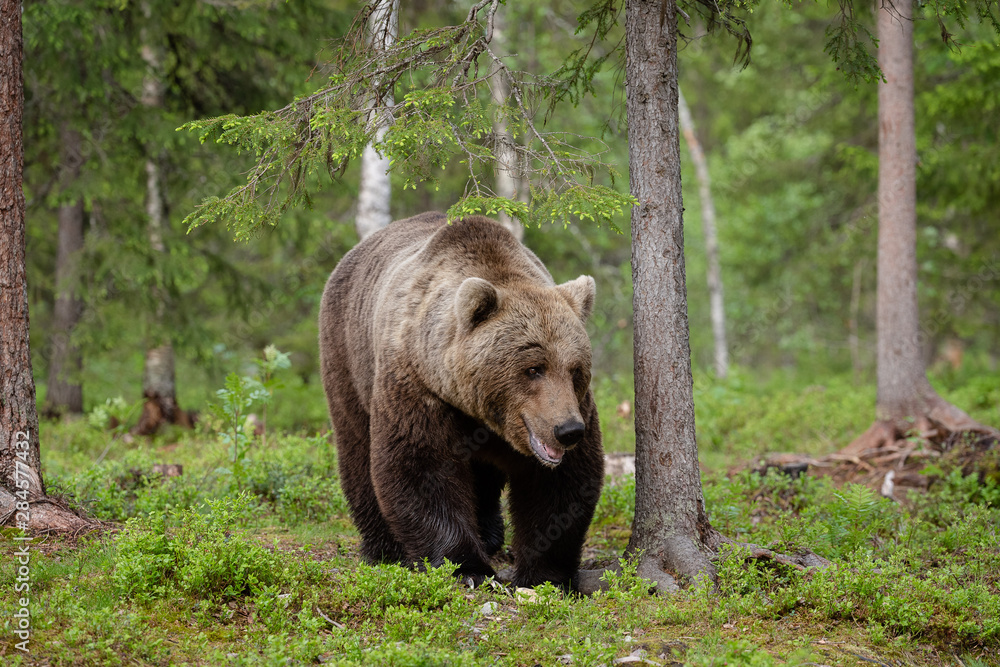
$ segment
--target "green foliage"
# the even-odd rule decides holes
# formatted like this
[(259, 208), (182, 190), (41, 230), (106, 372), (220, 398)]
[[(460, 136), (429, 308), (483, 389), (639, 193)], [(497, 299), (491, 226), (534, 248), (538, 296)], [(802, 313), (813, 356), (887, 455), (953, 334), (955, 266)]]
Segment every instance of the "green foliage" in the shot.
[(242, 495), (210, 502), (208, 506), (176, 512), (154, 512), (146, 519), (131, 519), (117, 538), (112, 581), (118, 594), (143, 603), (166, 597), (177, 591), (210, 599), (228, 600), (259, 591), (264, 587), (282, 580), (281, 562), (277, 555), (251, 539), (244, 528), (238, 526), (253, 509), (248, 496)]
[(256, 403), (261, 403), (269, 396), (257, 379), (247, 376), (241, 376), (233, 372), (227, 376), (224, 388), (217, 391), (220, 401), (215, 407), (216, 414), (223, 422), (225, 430), (219, 432), (219, 437), (230, 447), (230, 459), (238, 475), (242, 478), (242, 464), (253, 441), (255, 424), (246, 418), (249, 408)]
[[(77, 432), (89, 441), (76, 450), (69, 435), (46, 440), (67, 451), (49, 450), (51, 486), (73, 499), (102, 496), (110, 518), (134, 517), (117, 533), (76, 548), (32, 552), (32, 601), (46, 612), (33, 616), (33, 656), (56, 665), (92, 662), (271, 664), (294, 661), (342, 664), (554, 664), (570, 655), (575, 664), (605, 665), (629, 655), (688, 664), (831, 664), (851, 659), (834, 646), (882, 661), (932, 666), (934, 651), (958, 652), (966, 664), (985, 659), (1000, 646), (1000, 553), (996, 539), (998, 491), (986, 457), (985, 478), (967, 474), (948, 455), (935, 462), (930, 489), (893, 504), (861, 486), (836, 487), (829, 479), (776, 473), (708, 474), (704, 488), (712, 525), (728, 536), (786, 553), (809, 547), (832, 561), (830, 568), (806, 572), (750, 556), (743, 547), (725, 546), (717, 558), (718, 591), (707, 583), (664, 598), (650, 596), (629, 559), (604, 576), (611, 589), (585, 599), (546, 585), (527, 593), (488, 583), (472, 591), (455, 580), (452, 566), (419, 570), (358, 562), (357, 539), (336, 481), (336, 462), (328, 437), (271, 434), (266, 456), (246, 460), (248, 494), (234, 496), (227, 479), (210, 473), (228, 454), (210, 431), (173, 444), (170, 457), (186, 466), (183, 477), (164, 480), (131, 472), (148, 469), (161, 450), (157, 443), (128, 450), (118, 439), (99, 465), (92, 462), (112, 437), (82, 421), (45, 425), (45, 433)], [(634, 477), (606, 483), (587, 545), (587, 555), (612, 563), (623, 552), (634, 510)], [(0, 561), (0, 587), (14, 586), (16, 560)], [(738, 460), (743, 447), (734, 436), (723, 441)], [(779, 382), (764, 389), (777, 401), (786, 396)], [(7, 615), (14, 602), (0, 596), (0, 613)], [(825, 396), (812, 392), (816, 410)]]
[(600, 599), (636, 602), (643, 599), (650, 594), (650, 582), (638, 576), (637, 571), (639, 559), (635, 558), (630, 559), (622, 558), (618, 560), (619, 570), (612, 569), (606, 570), (602, 576), (602, 580), (608, 584), (608, 589), (600, 591), (594, 594)]
[[(195, 505), (206, 490), (199, 484), (201, 480), (187, 476), (165, 478), (151, 471), (155, 459), (148, 450), (139, 449), (130, 451), (121, 456), (111, 456), (94, 464), (90, 459), (84, 468), (73, 472), (61, 471), (46, 477), (50, 493), (64, 496), (95, 518), (108, 521), (122, 521), (132, 516), (164, 511), (170, 508), (186, 508)], [(111, 440), (104, 448), (105, 454), (120, 446), (116, 440)]]
[(97, 406), (91, 410), (87, 417), (88, 423), (93, 429), (101, 431), (110, 430), (117, 435), (123, 435), (127, 429), (127, 425), (131, 423), (141, 408), (141, 403), (130, 404), (120, 396), (113, 398), (106, 399), (105, 404)]
[(863, 20), (870, 18), (864, 6), (855, 7), (855, 3), (843, 2), (840, 6), (838, 23), (827, 26), (826, 33), (827, 41), (823, 49), (833, 60), (848, 79), (855, 83), (862, 81), (870, 84), (884, 79), (874, 53), (877, 48), (878, 40), (873, 31)]
[(634, 198), (608, 187), (597, 185), (584, 186), (571, 186), (559, 191), (532, 190), (531, 205), (499, 197), (471, 196), (464, 198), (448, 209), (449, 219), (457, 219), (477, 213), (492, 215), (501, 211), (527, 225), (539, 227), (546, 222), (561, 220), (565, 228), (572, 220), (584, 220), (607, 225), (619, 235), (623, 232), (612, 221), (612, 215), (623, 215), (625, 207), (630, 207), (636, 203)]
[[(805, 476), (794, 479), (773, 469), (763, 477), (756, 473), (745, 472), (723, 481), (705, 486), (706, 503), (715, 525), (722, 533), (743, 540), (777, 544), (779, 549), (790, 550), (809, 548), (826, 557), (846, 557), (859, 551), (871, 550), (876, 544), (895, 535), (901, 519), (899, 506), (876, 495), (867, 487), (851, 484), (838, 491), (826, 480)], [(758, 497), (759, 508), (745, 503), (748, 497)], [(793, 514), (780, 514), (781, 509), (792, 510)]]
[[(302, 261), (267, 267), (277, 244), (255, 248), (252, 256), (229, 251), (226, 230), (206, 230), (187, 238), (176, 225), (176, 214), (189, 211), (203, 196), (230, 187), (245, 167), (226, 150), (198, 144), (195, 138), (174, 129), (193, 117), (230, 113), (249, 114), (283, 103), (301, 91), (323, 40), (348, 18), (338, 5), (322, 1), (209, 3), (193, 1), (128, 3), (115, 0), (39, 0), (24, 7), (26, 115), (26, 193), (32, 224), (28, 226), (33, 324), (42, 326), (38, 342), (33, 342), (40, 377), (47, 371), (46, 339), (54, 312), (58, 207), (80, 201), (84, 207), (85, 243), (67, 287), (86, 304), (72, 340), (88, 359), (82, 374), (87, 404), (120, 394), (130, 401), (139, 399), (142, 365), (131, 366), (133, 352), (156, 340), (170, 339), (178, 355), (178, 385), (182, 402), (189, 382), (183, 362), (213, 371), (216, 345), (256, 348), (232, 321), (249, 317), (259, 303), (277, 301), (272, 292), (292, 270), (301, 272)], [(159, 188), (169, 209), (161, 234), (166, 253), (151, 248), (146, 221), (147, 159), (159, 165)], [(161, 108), (141, 104), (145, 78), (159, 73), (167, 89)], [(141, 52), (144, 46), (161, 55), (161, 71), (149, 71)], [(68, 154), (67, 131), (81, 136), (80, 154)], [(312, 247), (321, 250), (332, 238), (327, 236)]]
[[(240, 157), (210, 132), (205, 143), (175, 127), (200, 116), (220, 115), (218, 131), (250, 146), (258, 124), (264, 143), (289, 145), (289, 125), (269, 110), (297, 97), (303, 105), (315, 87), (346, 81), (353, 69), (314, 69), (317, 32), (344, 34), (353, 8), (295, 3), (236, 9), (206, 5), (152, 8), (165, 17), (151, 33), (178, 47), (166, 67), (180, 82), (162, 115), (153, 119), (135, 103), (144, 70), (130, 26), (139, 26), (136, 8), (49, 1), (25, 7), (28, 93), (28, 164), (30, 295), (37, 375), (46, 375), (45, 340), (51, 330), (57, 206), (83, 194), (90, 223), (79, 288), (86, 300), (85, 318), (74, 337), (87, 356), (82, 375), (88, 410), (115, 395), (139, 401), (143, 350), (150, 336), (169, 330), (177, 353), (179, 403), (203, 413), (227, 374), (269, 341), (290, 353), (289, 399), (267, 408), (267, 426), (312, 432), (328, 424), (319, 382), (315, 314), (323, 282), (339, 258), (357, 241), (350, 223), (357, 170), (350, 166), (335, 187), (324, 186), (327, 156), (304, 152), (320, 161), (312, 176), (279, 166), (268, 174), (302, 178), (314, 208), (288, 209), (277, 227), (265, 227), (246, 245), (233, 246), (221, 224), (187, 234), (166, 229), (169, 258), (150, 251), (144, 228), (144, 144), (164, 145), (166, 190), (172, 212), (187, 213), (204, 195), (228, 191), (257, 154), (249, 146)], [(732, 358), (750, 371), (732, 403), (699, 396), (699, 438), (715, 451), (726, 437), (772, 449), (829, 448), (867, 420), (861, 393), (840, 404), (855, 417), (828, 428), (836, 408), (820, 406), (823, 423), (812, 427), (792, 389), (771, 407), (753, 399), (754, 384), (780, 373), (797, 387), (824, 386), (831, 401), (845, 396), (828, 379), (855, 366), (857, 383), (871, 382), (874, 374), (874, 179), (877, 162), (874, 88), (847, 83), (819, 47), (837, 6), (761, 4), (746, 17), (754, 35), (753, 67), (732, 67), (732, 43), (712, 37), (684, 43), (681, 86), (692, 105), (714, 183)], [(432, 181), (401, 192), (403, 171), (397, 172), (392, 214), (398, 218), (425, 209), (448, 210), (467, 197), (452, 213), (505, 210), (528, 225), (526, 241), (561, 281), (587, 272), (598, 280), (598, 303), (589, 327), (594, 347), (595, 389), (615, 391), (616, 402), (597, 392), (606, 440), (614, 450), (631, 449), (631, 423), (612, 418), (619, 402), (631, 399), (631, 278), (629, 239), (589, 225), (535, 226), (552, 218), (627, 209), (623, 178), (579, 162), (587, 152), (620, 169), (626, 158), (615, 50), (623, 27), (601, 17), (611, 3), (550, 8), (509, 1), (500, 8), (510, 27), (493, 51), (523, 85), (523, 107), (540, 115), (546, 100), (527, 93), (543, 81), (516, 71), (555, 72), (580, 44), (575, 16), (583, 11), (587, 41), (601, 28), (589, 60), (609, 58), (588, 84), (592, 89), (536, 129), (577, 159), (579, 182), (593, 186), (594, 200), (536, 187), (534, 209), (465, 186), (470, 174), (460, 149), (447, 160), (417, 142), (465, 121), (474, 162), (494, 147), (486, 127), (505, 117), (518, 143), (533, 135), (512, 95), (502, 107), (491, 108), (484, 89), (476, 96), (442, 92), (452, 79), (417, 75), (393, 83), (398, 105), (411, 94), (415, 124), (397, 138)], [(994, 129), (984, 119), (997, 105), (997, 51), (990, 26), (972, 20), (960, 31), (948, 25), (961, 49), (944, 47), (936, 20), (916, 21), (919, 209), (920, 308), (929, 349), (957, 337), (966, 348), (965, 369), (986, 368), (997, 344), (993, 323), (998, 249), (992, 214), (1000, 202)], [(695, 181), (685, 162), (686, 258), (690, 328), (696, 379), (711, 365), (711, 331)], [(85, 136), (88, 158), (78, 184), (59, 181), (59, 122), (69, 112)], [(453, 43), (439, 25), (463, 23), (449, 10), (408, 14), (404, 6), (403, 25), (415, 25), (433, 46)], [(344, 126), (346, 143), (360, 144), (365, 125), (315, 105), (317, 142), (325, 125)], [(752, 420), (756, 433), (744, 439), (728, 424), (745, 405), (753, 415), (768, 410), (781, 428)], [(172, 298), (161, 325), (153, 324), (155, 285), (163, 285)], [(935, 371), (955, 391), (969, 378), (938, 361)], [(681, 32), (700, 34), (701, 24), (690, 8)], [(990, 420), (989, 394), (973, 397)], [(851, 358), (851, 321), (857, 324), (856, 358)], [(482, 183), (489, 182), (490, 166), (477, 162)], [(859, 5), (856, 19), (867, 26), (871, 19)]]
[[(263, 358), (255, 360), (258, 372), (253, 376), (241, 376), (233, 372), (227, 376), (224, 387), (216, 392), (220, 402), (212, 407), (223, 426), (219, 433), (220, 439), (229, 446), (230, 461), (233, 465), (233, 473), (238, 484), (242, 485), (246, 475), (244, 463), (256, 435), (256, 422), (250, 418), (251, 410), (255, 405), (264, 411), (264, 419), (266, 420), (266, 409), (273, 397), (273, 391), (281, 386), (274, 376), (275, 371), (290, 367), (289, 355), (270, 345), (264, 349)], [(267, 429), (264, 421), (262, 428)]]
[(317, 477), (313, 474), (301, 474), (286, 480), (277, 493), (277, 510), (282, 520), (292, 525), (306, 522), (319, 522), (326, 521), (335, 516), (347, 516), (349, 512), (347, 503), (337, 479)]
[[(481, 83), (445, 93), (455, 74), (483, 75), (467, 56), (483, 46), (486, 27), (481, 17), (455, 32), (428, 27), (404, 37), (387, 66), (404, 75), (337, 89), (359, 104), (345, 109), (313, 104), (303, 81), (315, 64), (312, 36), (344, 33), (341, 7), (300, 3), (243, 6), (183, 2), (154, 8), (154, 21), (144, 22), (136, 5), (44, 1), (25, 5), (28, 162), (33, 336), (50, 329), (56, 205), (84, 196), (90, 225), (83, 269), (88, 318), (77, 339), (87, 351), (88, 420), (42, 424), (48, 488), (106, 521), (133, 518), (116, 542), (33, 553), (34, 660), (55, 664), (286, 664), (556, 664), (606, 664), (642, 649), (649, 661), (695, 664), (830, 664), (853, 659), (828, 647), (848, 642), (871, 661), (928, 664), (948, 650), (968, 665), (991, 663), (998, 644), (998, 491), (995, 460), (971, 476), (948, 457), (925, 471), (934, 478), (929, 492), (891, 504), (865, 488), (777, 474), (709, 474), (704, 490), (713, 525), (728, 536), (785, 551), (808, 547), (833, 560), (832, 568), (803, 575), (729, 549), (719, 556), (719, 595), (704, 587), (661, 600), (647, 597), (633, 572), (610, 575), (612, 592), (582, 600), (543, 586), (530, 598), (487, 586), (473, 591), (458, 587), (446, 567), (425, 572), (361, 565), (341, 488), (317, 375), (315, 313), (325, 276), (355, 241), (350, 222), (351, 185), (319, 194), (327, 173), (355, 177), (346, 163), (372, 134), (366, 114), (373, 88), (392, 89), (407, 111), (381, 148), (396, 156), (399, 180), (431, 180), (394, 198), (394, 214), (453, 206), (466, 181), (464, 211), (507, 211), (531, 225), (525, 238), (561, 282), (586, 272), (598, 278), (598, 303), (590, 327), (595, 363), (594, 386), (608, 449), (631, 449), (633, 422), (614, 413), (631, 396), (631, 290), (628, 239), (587, 225), (538, 229), (537, 221), (602, 217), (632, 203), (616, 190), (617, 174), (590, 164), (590, 152), (611, 166), (625, 161), (614, 69), (620, 4), (600, 2), (584, 8), (580, 27), (599, 38), (560, 67), (580, 39), (564, 29), (566, 7), (508, 1), (508, 45), (494, 49), (516, 86), (505, 106), (491, 107)], [(752, 11), (754, 67), (732, 69), (732, 45), (694, 38), (682, 50), (684, 92), (692, 102), (716, 187), (730, 331), (739, 365), (726, 383), (707, 378), (710, 344), (696, 197), (688, 191), (686, 251), (698, 429), (703, 465), (717, 471), (766, 451), (828, 453), (861, 431), (871, 419), (874, 315), (874, 88), (845, 83), (818, 47), (828, 29), (842, 70), (861, 79), (874, 77), (865, 14), (838, 25), (824, 5), (785, 7), (739, 3), (732, 12)], [(942, 393), (985, 422), (1000, 424), (1000, 381), (985, 369), (996, 350), (997, 148), (990, 113), (1000, 107), (997, 49), (988, 17), (951, 35), (961, 49), (945, 47), (936, 20), (917, 20), (920, 300), (929, 348), (954, 335), (967, 346), (962, 368), (935, 364), (933, 381)], [(288, 351), (287, 385), (267, 408), (267, 445), (243, 441), (241, 485), (252, 493), (223, 520), (207, 502), (231, 503), (231, 476), (217, 471), (233, 459), (204, 417), (198, 433), (171, 432), (130, 445), (119, 435), (131, 415), (113, 395), (135, 403), (153, 286), (165, 286), (174, 301), (166, 322), (180, 351), (178, 386), (184, 408), (205, 405), (230, 369), (240, 368), (221, 414), (233, 445), (246, 430), (246, 403), (275, 372), (242, 368), (267, 340)], [(168, 232), (169, 259), (150, 252), (142, 227), (145, 144), (163, 146), (171, 210), (185, 212), (207, 193), (225, 192), (258, 152), (295, 149), (304, 135), (299, 165), (279, 161), (261, 176), (252, 214), (267, 227), (284, 201), (315, 206), (285, 212), (280, 225), (236, 248), (210, 226), (183, 237)], [(536, 191), (534, 208), (496, 198), (484, 185), (492, 157), (491, 124), (503, 117), (555, 189)], [(627, 541), (634, 509), (634, 477), (605, 485), (586, 555), (616, 559)], [(144, 26), (168, 51), (171, 93), (162, 113), (147, 113), (136, 102), (144, 72), (134, 28)], [(88, 159), (78, 183), (62, 183), (58, 128), (64, 120), (84, 131)], [(337, 71), (317, 71), (312, 86), (345, 86), (365, 57), (348, 42)], [(576, 106), (550, 116), (557, 132), (529, 125), (547, 87)], [(422, 42), (448, 71), (444, 78), (410, 68)], [(931, 3), (924, 16), (980, 10), (985, 4)], [(184, 462), (185, 475), (167, 480), (150, 473), (154, 462)], [(206, 143), (173, 128), (203, 115), (221, 115), (220, 121), (197, 121)], [(852, 378), (847, 321), (857, 321), (860, 351)], [(0, 587), (13, 589), (14, 563), (0, 562)], [(515, 70), (560, 71), (560, 81), (536, 79)], [(441, 23), (445, 8), (403, 20)], [(265, 112), (298, 95), (287, 116)], [(10, 619), (11, 601), (0, 596), (0, 615)], [(698, 16), (681, 30), (701, 33)], [(248, 162), (231, 159), (233, 141)], [(579, 138), (601, 134), (606, 147)]]
[[(804, 478), (790, 482), (780, 474), (739, 476), (706, 486), (706, 501), (716, 527), (731, 535), (742, 531), (747, 539), (763, 544), (775, 539), (773, 547), (787, 552), (806, 544), (834, 560), (829, 568), (810, 571), (807, 575), (789, 568), (745, 561), (748, 553), (738, 548), (723, 550), (718, 564), (721, 601), (712, 618), (732, 623), (749, 616), (782, 617), (804, 606), (825, 618), (870, 623), (876, 632), (931, 638), (949, 637), (960, 643), (997, 636), (1000, 620), (1000, 600), (989, 590), (998, 573), (986, 574), (1000, 558), (992, 530), (985, 528), (996, 519), (996, 509), (986, 509), (976, 489), (966, 483), (959, 492), (953, 482), (963, 478), (959, 469), (951, 484), (936, 485), (909, 516), (899, 506), (877, 497), (868, 488), (852, 484), (837, 492), (827, 481)], [(716, 514), (725, 494), (737, 505), (756, 499), (735, 513), (749, 518), (740, 530), (732, 522), (734, 514)], [(808, 526), (824, 526), (809, 533)], [(790, 538), (798, 529), (799, 539)], [(934, 518), (944, 512), (945, 520)]]
[(439, 568), (426, 567), (423, 571), (411, 570), (394, 565), (382, 565), (358, 568), (342, 574), (337, 589), (331, 593), (331, 597), (327, 604), (337, 612), (361, 612), (374, 618), (380, 618), (392, 610), (402, 607), (427, 612), (443, 609), (460, 598), (462, 594), (453, 575), (456, 566), (447, 562)]
[(337, 659), (332, 663), (336, 665), (363, 665), (376, 664), (397, 667), (440, 667), (445, 665), (459, 667), (479, 664), (472, 655), (430, 646), (423, 642), (418, 641), (411, 643), (396, 642), (384, 644), (365, 651), (359, 651), (356, 655)]
[[(184, 221), (190, 229), (215, 220), (225, 220), (237, 239), (248, 240), (264, 227), (273, 226), (294, 205), (309, 204), (320, 183), (316, 178), (322, 172), (338, 177), (375, 137), (382, 124), (387, 132), (373, 146), (390, 161), (392, 171), (402, 177), (404, 190), (420, 181), (435, 181), (457, 154), (468, 175), (464, 197), (448, 211), (452, 217), (475, 211), (509, 211), (526, 224), (583, 219), (609, 221), (635, 200), (595, 181), (597, 172), (608, 171), (613, 184), (614, 169), (570, 134), (538, 129), (530, 101), (552, 87), (549, 79), (511, 71), (489, 43), (497, 4), (479, 3), (459, 25), (415, 30), (387, 48), (378, 50), (366, 48), (363, 33), (364, 20), (357, 20), (343, 40), (333, 72), (321, 88), (275, 112), (246, 116), (227, 115), (188, 123), (181, 128), (198, 133), (201, 142), (229, 143), (257, 159), (245, 185), (234, 188), (224, 198), (210, 197)], [(501, 203), (486, 184), (485, 174), (495, 168), (493, 125), (502, 119), (516, 132), (515, 160), (527, 173), (523, 176), (543, 185), (527, 204)], [(510, 89), (509, 103), (493, 105), (486, 80), (477, 70), (487, 64), (495, 67)], [(394, 89), (400, 80), (409, 81), (410, 89), (396, 98)]]
[(626, 475), (604, 486), (595, 511), (594, 522), (595, 526), (610, 525), (626, 525), (630, 524), (635, 511), (635, 475)]

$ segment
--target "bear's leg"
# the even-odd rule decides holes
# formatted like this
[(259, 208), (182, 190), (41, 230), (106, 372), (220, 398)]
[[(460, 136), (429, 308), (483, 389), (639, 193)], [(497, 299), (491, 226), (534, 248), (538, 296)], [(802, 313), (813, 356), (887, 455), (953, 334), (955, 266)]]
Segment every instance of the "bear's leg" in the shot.
[(599, 422), (589, 393), (583, 409), (587, 432), (581, 443), (566, 453), (558, 467), (551, 469), (533, 461), (524, 461), (520, 470), (510, 473), (509, 505), (514, 532), (512, 547), (515, 559), (513, 582), (518, 586), (530, 587), (548, 581), (560, 586), (569, 587), (578, 570), (583, 544), (602, 488), (604, 472)]
[(477, 517), (479, 532), (483, 542), (486, 553), (491, 556), (495, 555), (504, 544), (504, 526), (500, 500), (503, 489), (507, 482), (506, 475), (494, 466), (484, 462), (472, 461), (472, 470), (474, 475), (477, 500)]
[(454, 410), (411, 381), (387, 372), (385, 377), (377, 379), (372, 399), (371, 438), (372, 479), (381, 509), (395, 537), (405, 548), (408, 563), (420, 565), (426, 558), (432, 566), (440, 566), (445, 559), (458, 565), (457, 574), (478, 583), (495, 573), (479, 532), (475, 480), (468, 456), (463, 456), (461, 444), (467, 437), (458, 426)]
[(396, 540), (380, 510), (372, 482), (370, 468), (369, 429), (369, 418), (353, 390), (345, 389), (346, 383), (339, 386), (339, 391), (328, 393), (338, 452), (338, 464), (342, 488), (348, 501), (354, 523), (362, 535), (361, 556), (370, 563), (390, 562), (405, 563), (405, 550)]

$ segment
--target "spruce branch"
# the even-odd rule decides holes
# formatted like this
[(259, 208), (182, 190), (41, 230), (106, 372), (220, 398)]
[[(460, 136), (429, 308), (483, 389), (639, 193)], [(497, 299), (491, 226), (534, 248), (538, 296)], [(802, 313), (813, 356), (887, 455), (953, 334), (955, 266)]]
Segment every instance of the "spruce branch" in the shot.
[[(222, 198), (209, 198), (185, 220), (190, 228), (223, 218), (239, 239), (247, 239), (263, 226), (276, 224), (281, 214), (321, 187), (316, 176), (322, 172), (336, 180), (369, 143), (390, 160), (391, 170), (404, 176), (406, 185), (430, 179), (457, 154), (467, 168), (466, 199), (456, 210), (507, 210), (523, 221), (540, 222), (544, 215), (593, 210), (599, 221), (619, 212), (631, 198), (606, 187), (591, 193), (596, 170), (608, 171), (613, 181), (617, 174), (597, 155), (577, 147), (590, 139), (545, 130), (537, 125), (529, 98), (542, 99), (557, 80), (513, 71), (490, 47), (496, 15), (502, 0), (481, 0), (472, 6), (462, 24), (414, 31), (390, 44), (366, 34), (369, 19), (386, 0), (374, 0), (357, 15), (329, 67), (325, 85), (278, 110), (247, 117), (229, 116), (192, 122), (181, 128), (198, 132), (201, 140), (231, 144), (254, 157), (246, 182)], [(497, 139), (492, 132), (492, 115), (503, 114), (524, 131), (522, 140), (512, 146), (518, 162), (539, 185), (557, 191), (556, 199), (541, 197), (539, 207), (500, 201), (482, 180), (496, 162)], [(493, 68), (510, 83), (510, 104), (492, 108), (487, 93)], [(388, 127), (381, 140), (375, 135), (378, 127)], [(398, 96), (393, 93), (406, 84), (411, 90)], [(496, 67), (479, 67), (483, 59)]]

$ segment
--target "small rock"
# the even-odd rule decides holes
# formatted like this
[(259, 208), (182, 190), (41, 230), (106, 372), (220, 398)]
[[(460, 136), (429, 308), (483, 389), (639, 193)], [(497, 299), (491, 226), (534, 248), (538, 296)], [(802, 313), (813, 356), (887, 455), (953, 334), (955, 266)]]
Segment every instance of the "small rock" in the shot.
[(486, 602), (480, 609), (479, 613), (486, 616), (490, 616), (494, 614), (499, 610), (499, 606), (497, 602), (493, 601)]

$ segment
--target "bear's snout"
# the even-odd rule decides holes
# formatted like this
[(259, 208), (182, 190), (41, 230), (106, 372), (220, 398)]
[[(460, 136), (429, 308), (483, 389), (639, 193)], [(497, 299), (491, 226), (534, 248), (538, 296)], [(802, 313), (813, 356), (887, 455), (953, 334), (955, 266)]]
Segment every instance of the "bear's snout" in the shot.
[(585, 425), (578, 420), (574, 419), (556, 426), (553, 430), (556, 439), (562, 446), (569, 447), (575, 445), (585, 436)]

